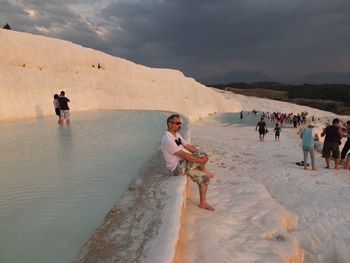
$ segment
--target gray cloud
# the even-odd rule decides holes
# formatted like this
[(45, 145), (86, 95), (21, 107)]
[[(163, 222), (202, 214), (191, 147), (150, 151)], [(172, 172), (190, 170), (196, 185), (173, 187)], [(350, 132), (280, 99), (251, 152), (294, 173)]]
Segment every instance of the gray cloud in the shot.
[[(344, 58), (350, 58), (350, 38), (348, 34), (350, 23), (350, 0), (312, 0), (308, 1), (296, 0), (238, 0), (234, 1), (226, 0), (144, 0), (140, 1), (130, 0), (116, 0), (109, 3), (98, 1), (42, 1), (36, 0), (12, 2), (0, 0), (1, 7), (0, 16), (12, 25), (20, 31), (43, 34), (68, 40), (149, 66), (177, 68), (194, 77), (206, 77), (231, 71), (258, 70), (278, 79), (286, 79), (318, 71), (346, 71), (350, 64)], [(29, 16), (23, 9), (31, 9), (37, 12), (35, 18)], [(84, 5), (84, 15), (79, 14), (79, 5)], [(39, 28), (47, 28), (48, 32), (40, 31)], [(91, 4), (91, 10), (87, 7)]]

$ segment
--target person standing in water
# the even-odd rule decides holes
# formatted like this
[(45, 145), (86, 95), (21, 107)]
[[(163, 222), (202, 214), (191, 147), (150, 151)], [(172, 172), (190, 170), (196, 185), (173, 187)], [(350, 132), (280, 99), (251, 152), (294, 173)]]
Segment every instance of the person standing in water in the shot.
[(64, 124), (64, 120), (66, 120), (66, 123), (69, 127), (70, 123), (70, 110), (67, 103), (71, 101), (66, 97), (65, 96), (65, 92), (63, 91), (62, 90), (58, 99), (60, 107), (60, 125), (62, 125)]
[(59, 98), (58, 94), (54, 94), (54, 97), (53, 104), (55, 108), (55, 112), (58, 117), (58, 122), (56, 123), (60, 124), (60, 111), (59, 102), (58, 98)]
[(171, 173), (173, 175), (188, 175), (192, 181), (198, 184), (200, 201), (199, 204), (199, 208), (206, 209), (213, 212), (215, 209), (207, 203), (206, 196), (210, 179), (215, 176), (205, 168), (205, 164), (209, 161), (207, 154), (199, 151), (195, 146), (188, 144), (186, 140), (178, 133), (181, 129), (181, 122), (179, 114), (173, 114), (167, 118), (167, 129), (161, 140), (161, 149), (167, 168)]

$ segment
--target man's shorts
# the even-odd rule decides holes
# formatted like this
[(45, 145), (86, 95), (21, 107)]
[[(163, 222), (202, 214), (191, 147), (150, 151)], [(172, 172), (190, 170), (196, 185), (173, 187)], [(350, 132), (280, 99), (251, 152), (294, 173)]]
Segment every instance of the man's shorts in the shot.
[(266, 133), (265, 129), (259, 129), (259, 134), (262, 135)]
[[(208, 185), (210, 181), (206, 174), (201, 170), (200, 169), (200, 164), (198, 163), (192, 163), (182, 159), (179, 163), (174, 172), (172, 173), (175, 175), (188, 175), (191, 179), (191, 180), (199, 185)], [(198, 152), (193, 153), (192, 155), (196, 157), (202, 157), (206, 155), (207, 154), (198, 151)]]
[(60, 118), (63, 119), (69, 120), (70, 116), (70, 110), (60, 110)]
[[(324, 158), (328, 158), (333, 157), (331, 158), (338, 159), (340, 156), (339, 143), (337, 142), (324, 142), (324, 144), (322, 152), (322, 157)], [(331, 154), (332, 152), (332, 156)]]

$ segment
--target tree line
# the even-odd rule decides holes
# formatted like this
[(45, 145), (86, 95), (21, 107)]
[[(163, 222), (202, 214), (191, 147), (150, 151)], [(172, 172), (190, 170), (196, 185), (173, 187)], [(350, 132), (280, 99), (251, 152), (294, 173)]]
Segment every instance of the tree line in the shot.
[(221, 84), (207, 85), (219, 89), (224, 89), (228, 87), (232, 88), (243, 89), (258, 89), (256, 88), (274, 90), (287, 91), (289, 99), (297, 98), (316, 99), (322, 99), (338, 101), (343, 102), (345, 106), (350, 106), (350, 85), (344, 84), (305, 84), (297, 85), (285, 84), (274, 82), (257, 82), (253, 83), (237, 82), (233, 82), (231, 83)]

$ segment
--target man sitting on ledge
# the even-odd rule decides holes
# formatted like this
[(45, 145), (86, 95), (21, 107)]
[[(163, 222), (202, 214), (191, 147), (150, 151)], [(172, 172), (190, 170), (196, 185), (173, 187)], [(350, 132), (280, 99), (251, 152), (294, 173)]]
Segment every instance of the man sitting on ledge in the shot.
[(206, 200), (206, 195), (209, 183), (209, 179), (213, 177), (212, 173), (205, 169), (205, 164), (209, 161), (207, 154), (201, 152), (195, 147), (187, 143), (185, 139), (178, 133), (181, 128), (181, 124), (180, 115), (174, 114), (167, 118), (167, 130), (161, 140), (161, 150), (166, 163), (167, 168), (171, 171), (172, 175), (188, 175), (192, 181), (197, 183), (199, 187), (199, 192), (200, 200), (199, 207), (206, 210), (214, 211), (215, 209), (208, 204)]

